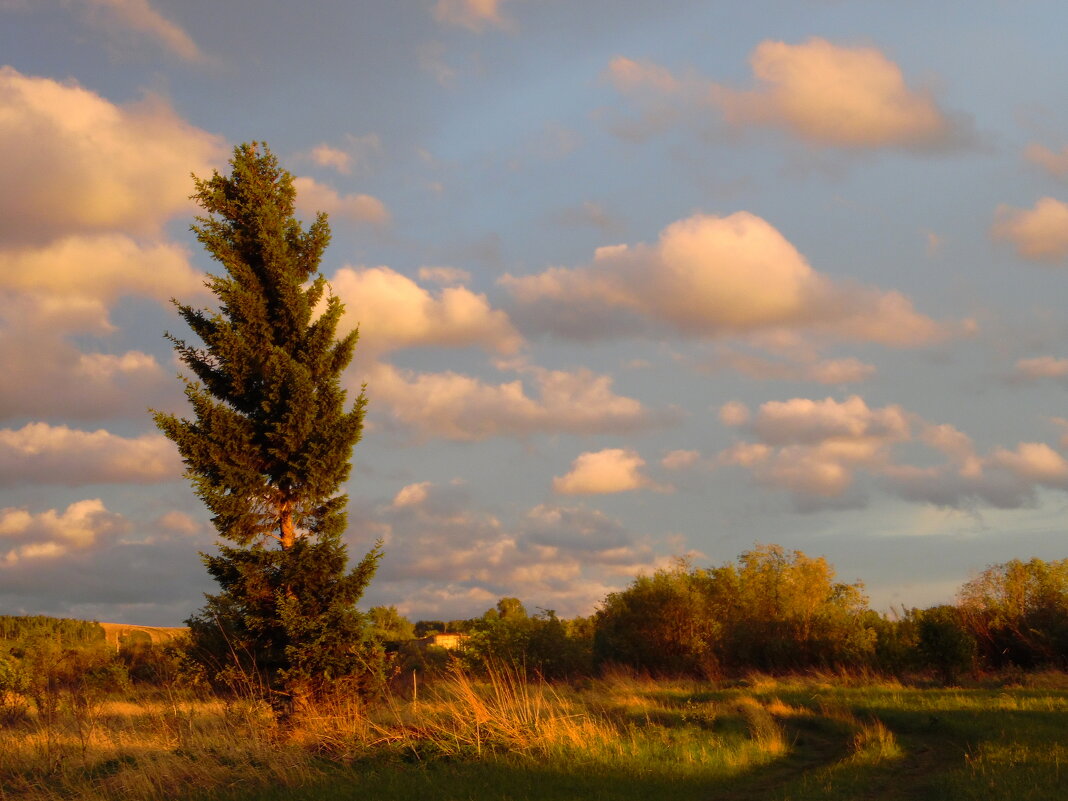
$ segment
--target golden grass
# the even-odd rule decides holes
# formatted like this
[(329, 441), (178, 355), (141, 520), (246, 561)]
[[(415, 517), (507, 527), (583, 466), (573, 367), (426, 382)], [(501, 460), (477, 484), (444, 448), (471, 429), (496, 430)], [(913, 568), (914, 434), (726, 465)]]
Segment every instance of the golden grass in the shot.
[[(759, 675), (723, 687), (690, 680), (662, 680), (621, 672), (573, 686), (548, 684), (501, 665), (478, 679), (456, 666), (444, 677), (421, 687), (418, 699), (396, 695), (371, 705), (341, 694), (306, 710), (287, 727), (278, 726), (267, 704), (248, 699), (227, 700), (190, 691), (138, 691), (81, 709), (63, 702), (52, 721), (39, 720), (29, 703), (23, 719), (0, 727), (0, 800), (52, 801), (108, 798), (149, 801), (234, 787), (294, 787), (321, 782), (328, 773), (350, 763), (373, 763), (377, 769), (409, 770), (405, 763), (487, 761), (565, 766), (568, 770), (603, 769), (687, 777), (698, 783), (725, 779), (761, 769), (795, 751), (798, 732), (811, 732), (835, 758), (823, 772), (832, 777), (840, 769), (888, 769), (908, 755), (887, 723), (896, 726), (905, 718), (958, 726), (1004, 714), (1031, 720), (1058, 720), (1068, 709), (1068, 695), (1025, 689), (909, 689), (891, 681), (872, 686), (835, 686), (831, 676), (773, 678)], [(973, 749), (968, 766), (974, 775), (993, 775), (1021, 757), (993, 740)], [(1058, 747), (1046, 753), (1058, 771), (1065, 749)], [(905, 738), (926, 734), (912, 726)], [(1057, 677), (1046, 676), (1040, 682), (1054, 684)]]

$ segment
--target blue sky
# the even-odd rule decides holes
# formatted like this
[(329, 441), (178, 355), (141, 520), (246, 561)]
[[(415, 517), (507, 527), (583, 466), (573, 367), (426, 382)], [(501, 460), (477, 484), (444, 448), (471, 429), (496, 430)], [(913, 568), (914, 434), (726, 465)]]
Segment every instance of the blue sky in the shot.
[(184, 409), (175, 363), (161, 332), (179, 327), (168, 298), (208, 304), (200, 280), (214, 266), (189, 235), (191, 175), (223, 168), (234, 144), (265, 140), (297, 179), (301, 215), (328, 211), (335, 237), (321, 267), (363, 337), (346, 385), (368, 384), (369, 426), (354, 455), (348, 542), (356, 555), (382, 537), (387, 553), (367, 598), (418, 618), (475, 616), (506, 594), (567, 615), (590, 613), (605, 594), (680, 556), (716, 564), (767, 541), (827, 557), (844, 581), (864, 580), (875, 609), (943, 603), (977, 570), (1013, 558), (1063, 558), (1068, 461), (1068, 320), (1059, 301), (1068, 278), (1068, 117), (1063, 5), (1052, 2), (676, 2), (525, 0), (279, 3), (262, 0), (0, 0), (0, 180), (0, 353), (9, 377), (0, 388), (0, 610), (159, 624), (180, 623), (212, 588), (196, 554), (213, 549), (214, 535), (170, 444), (153, 430), (147, 408)]

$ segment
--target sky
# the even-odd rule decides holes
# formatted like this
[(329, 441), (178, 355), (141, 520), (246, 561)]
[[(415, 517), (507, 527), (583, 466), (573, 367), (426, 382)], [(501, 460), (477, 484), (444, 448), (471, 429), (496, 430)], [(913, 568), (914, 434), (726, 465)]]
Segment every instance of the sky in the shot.
[(213, 551), (217, 538), (171, 443), (153, 428), (149, 408), (188, 413), (166, 332), (184, 334), (170, 299), (210, 307), (203, 274), (219, 269), (190, 235), (192, 178), (225, 170), (235, 144), (265, 141), (295, 178), (301, 219), (328, 212), (334, 237), (320, 268), (346, 306), (343, 329), (360, 328), (358, 355), (343, 377), (351, 397), (367, 384), (368, 426), (354, 453), (346, 541), (355, 560), (381, 538), (385, 554), (363, 605), (392, 604), (412, 619), (475, 617), (505, 595), (568, 616), (587, 613), (637, 575), (689, 559), (697, 567), (724, 563), (763, 542), (827, 558), (842, 582), (862, 581), (877, 611), (944, 603), (984, 567), (1017, 558), (1065, 559), (1068, 470), (1068, 98), (1068, 6), (1051, 0), (753, 0), (737, 3), (684, 0), (314, 0), (0, 0), (0, 476), (0, 614), (46, 614), (153, 625), (179, 625), (213, 588), (198, 554)]

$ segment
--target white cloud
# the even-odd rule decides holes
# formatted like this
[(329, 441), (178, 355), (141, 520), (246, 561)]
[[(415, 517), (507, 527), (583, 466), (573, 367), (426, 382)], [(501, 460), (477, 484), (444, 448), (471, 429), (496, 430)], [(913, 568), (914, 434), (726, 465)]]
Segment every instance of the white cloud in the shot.
[(1024, 155), (1028, 161), (1041, 167), (1053, 177), (1063, 179), (1068, 177), (1068, 146), (1063, 147), (1060, 151), (1056, 152), (1038, 143), (1031, 143), (1025, 150)]
[(147, 0), (81, 0), (89, 7), (91, 20), (99, 18), (99, 22), (105, 25), (118, 24), (147, 35), (175, 54), (186, 60), (194, 62), (205, 60), (203, 54), (185, 30), (159, 13)]
[(745, 404), (737, 401), (731, 401), (722, 405), (718, 414), (719, 419), (724, 425), (736, 427), (744, 424), (750, 420), (750, 410)]
[(903, 294), (834, 280), (813, 270), (801, 254), (768, 222), (748, 212), (737, 212), (726, 217), (698, 214), (667, 226), (655, 245), (622, 245), (598, 248), (591, 265), (575, 268), (553, 267), (539, 274), (500, 279), (518, 303), (514, 316), (529, 326), (576, 338), (593, 338), (659, 326), (689, 337), (723, 337), (796, 329), (830, 339), (874, 342), (899, 348), (929, 343), (949, 335), (953, 327), (941, 325), (914, 310), (911, 302)]
[(444, 24), (461, 27), (477, 33), (491, 27), (502, 29), (512, 28), (513, 23), (501, 14), (501, 8), (507, 0), (437, 0), (432, 12), (436, 20)]
[(179, 386), (151, 355), (138, 351), (129, 351), (117, 354), (83, 352), (64, 337), (67, 332), (100, 330), (102, 307), (96, 302), (61, 297), (50, 299), (46, 296), (0, 290), (0, 361), (9, 375), (18, 375), (18, 380), (5, 381), (0, 388), (0, 420), (16, 417), (44, 418), (51, 416), (82, 420), (116, 418), (132, 414), (143, 416), (147, 406), (166, 407), (182, 397)]
[(677, 449), (669, 452), (662, 458), (660, 463), (662, 467), (668, 470), (683, 470), (695, 466), (700, 460), (700, 452), (695, 450)]
[(342, 174), (349, 175), (356, 169), (363, 170), (369, 167), (371, 162), (382, 154), (383, 150), (381, 139), (377, 134), (371, 133), (360, 136), (346, 134), (341, 145), (334, 145), (324, 142), (313, 147), (305, 156), (319, 166), (333, 169)]
[(188, 301), (205, 295), (204, 275), (192, 267), (188, 250), (172, 243), (142, 244), (122, 234), (99, 234), (91, 236), (77, 235), (59, 238), (46, 245), (0, 249), (0, 290), (7, 289), (31, 295), (29, 301), (63, 330), (106, 332), (111, 329), (108, 310), (119, 298), (126, 296), (145, 296), (165, 304), (173, 296)]
[(8, 486), (21, 483), (58, 484), (73, 486), (105, 482), (142, 484), (173, 480), (181, 477), (182, 465), (175, 448), (165, 437), (153, 434), (132, 438), (120, 437), (105, 430), (85, 431), (39, 422), (27, 424), (19, 429), (0, 429), (0, 482)]
[(802, 398), (795, 398), (784, 402), (772, 401), (763, 403), (750, 425), (763, 441), (771, 445), (808, 444), (835, 439), (858, 441), (870, 438), (881, 440), (903, 440), (910, 436), (908, 415), (901, 407), (893, 405), (878, 409), (870, 409), (861, 397), (854, 395), (841, 402), (829, 398), (819, 401)]
[(324, 212), (333, 217), (359, 223), (365, 223), (377, 226), (385, 226), (390, 220), (390, 214), (384, 203), (375, 197), (364, 194), (354, 194), (340, 195), (336, 189), (308, 177), (296, 177), (293, 183), (297, 193), (297, 208), (304, 213), (312, 214)]
[(419, 268), (418, 273), (419, 280), (446, 285), (463, 284), (469, 282), (472, 278), (471, 273), (465, 270), (449, 266), (425, 266)]
[(0, 180), (7, 189), (0, 201), (0, 358), (18, 381), (6, 381), (0, 392), (0, 418), (69, 415), (77, 419), (116, 417), (172, 397), (174, 390), (163, 389), (163, 372), (153, 356), (137, 350), (114, 353), (80, 351), (71, 334), (112, 334), (111, 308), (124, 297), (141, 296), (163, 303), (175, 296), (194, 301), (206, 294), (201, 273), (192, 267), (187, 249), (160, 239), (163, 225), (176, 214), (191, 212), (189, 171), (207, 173), (222, 153), (221, 140), (182, 121), (166, 104), (154, 98), (122, 107), (74, 84), (23, 75), (8, 66), (0, 69), (0, 145), (7, 154), (0, 166)]
[(563, 476), (553, 477), (553, 489), (557, 494), (572, 495), (609, 494), (656, 487), (654, 483), (640, 471), (646, 463), (635, 450), (611, 448), (599, 451), (582, 453), (573, 462), (570, 471)]
[[(418, 482), (418, 491), (397, 493), (413, 501), (397, 504), (395, 500), (372, 508), (352, 509), (357, 519), (353, 529), (385, 538), (386, 553), (368, 597), (368, 602), (396, 604), (403, 613), (420, 617), (456, 618), (478, 615), (504, 595), (519, 597), (529, 609), (551, 608), (563, 615), (590, 614), (607, 593), (618, 589), (640, 571), (655, 569), (686, 548), (678, 540), (638, 536), (601, 511), (579, 506), (537, 505), (510, 522), (475, 506), (463, 486)], [(365, 544), (349, 544), (354, 551)]]
[(433, 295), (410, 279), (386, 267), (360, 268), (344, 267), (331, 278), (331, 287), (346, 304), (345, 322), (350, 328), (359, 325), (361, 333), (361, 349), (366, 354), (378, 354), (395, 349), (420, 346), (455, 347), (477, 346), (500, 354), (513, 354), (522, 346), (523, 341), (503, 311), (492, 309), (485, 295), (475, 293), (463, 287), (445, 287)]
[(27, 509), (11, 507), (0, 509), (0, 561), (8, 566), (30, 560), (59, 558), (71, 551), (84, 550), (100, 547), (113, 535), (118, 534), (127, 527), (122, 517), (109, 512), (100, 499), (88, 499), (71, 503), (63, 512), (53, 509), (37, 514), (30, 513)]
[(6, 244), (45, 241), (55, 236), (114, 230), (155, 235), (166, 220), (178, 213), (191, 212), (189, 173), (207, 174), (222, 154), (221, 139), (189, 125), (161, 100), (151, 98), (134, 105), (118, 106), (76, 84), (23, 75), (11, 67), (0, 67), (0, 148), (6, 155), (0, 163), (0, 181), (7, 189), (0, 197), (0, 235)]
[(876, 368), (853, 357), (838, 359), (821, 359), (814, 353), (807, 353), (799, 358), (770, 358), (737, 350), (722, 344), (717, 350), (717, 355), (710, 363), (699, 365), (701, 369), (715, 370), (727, 368), (757, 380), (803, 381), (837, 385), (864, 382), (876, 374)]
[(1021, 209), (1003, 205), (997, 208), (991, 234), (995, 239), (1009, 242), (1014, 245), (1019, 256), (1032, 261), (1063, 262), (1068, 255), (1068, 205), (1051, 197), (1042, 197), (1032, 209)]
[[(831, 398), (818, 401), (801, 398), (763, 404), (750, 421), (740, 422), (758, 441), (741, 441), (719, 453), (718, 462), (747, 469), (761, 485), (791, 491), (799, 510), (858, 503), (855, 478), (862, 473), (905, 500), (947, 507), (959, 507), (981, 502), (998, 508), (1015, 508), (1033, 502), (1038, 487), (1068, 490), (1068, 460), (1045, 443), (1020, 443), (1013, 449), (996, 448), (985, 456), (978, 455), (970, 438), (949, 424), (931, 424), (895, 405), (871, 409), (860, 397), (853, 396), (840, 403)], [(894, 449), (909, 442), (924, 446), (944, 458), (941, 463), (918, 465), (903, 463)]]
[(991, 466), (1002, 468), (1021, 478), (1047, 486), (1055, 486), (1068, 489), (1068, 462), (1058, 453), (1044, 443), (1021, 443), (1012, 451), (997, 449), (990, 456), (988, 462)]
[(310, 154), (311, 159), (320, 166), (330, 167), (345, 175), (351, 172), (352, 156), (345, 151), (327, 144), (323, 143), (313, 148)]
[(1058, 358), (1051, 356), (1043, 356), (1017, 360), (1014, 370), (1014, 378), (1022, 380), (1037, 380), (1045, 378), (1060, 378), (1068, 376), (1068, 359)]
[(183, 535), (189, 535), (201, 532), (205, 527), (189, 515), (183, 512), (176, 510), (171, 510), (160, 516), (156, 521), (156, 525), (167, 532), (171, 532)]
[(829, 398), (820, 401), (798, 398), (783, 402), (769, 402), (762, 405), (750, 421), (742, 423), (758, 436), (758, 443), (740, 443), (720, 454), (720, 462), (749, 468), (760, 483), (792, 491), (797, 499), (839, 497), (852, 485), (854, 469), (864, 466), (874, 470), (889, 460), (889, 447), (895, 443), (908, 440), (911, 436), (908, 418), (900, 407), (890, 406), (883, 409), (870, 409), (860, 397), (852, 396), (842, 403)]
[(392, 502), (393, 507), (398, 508), (422, 504), (427, 498), (431, 486), (431, 482), (421, 482), (413, 484), (407, 485), (397, 492)]
[(760, 88), (741, 92), (714, 85), (710, 99), (722, 108), (729, 123), (736, 125), (768, 125), (783, 128), (811, 144), (848, 148), (904, 147), (911, 149), (942, 148), (960, 143), (967, 132), (938, 106), (929, 92), (908, 88), (899, 67), (876, 48), (839, 46), (817, 37), (797, 46), (775, 41), (762, 41), (749, 59)]
[(908, 87), (899, 66), (874, 47), (837, 45), (817, 37), (796, 45), (768, 40), (759, 44), (749, 59), (758, 88), (740, 91), (690, 73), (680, 78), (661, 65), (622, 58), (612, 60), (607, 74), (619, 90), (645, 103), (646, 127), (668, 124), (700, 107), (719, 109), (728, 124), (737, 127), (768, 127), (781, 129), (811, 145), (855, 150), (897, 148), (918, 151), (942, 150), (968, 144), (974, 137), (969, 122), (940, 108), (930, 91)]
[[(612, 378), (582, 369), (572, 371), (552, 370), (536, 367), (519, 367), (520, 378), (500, 384), (489, 383), (474, 377), (453, 372), (419, 373), (380, 363), (370, 366), (362, 376), (375, 400), (373, 410), (385, 406), (389, 424), (409, 430), (419, 438), (440, 438), (461, 441), (477, 441), (496, 436), (527, 436), (540, 433), (617, 434), (643, 430), (666, 423), (670, 415), (653, 413), (636, 400), (612, 392)], [(523, 379), (527, 379), (535, 392), (529, 395)]]

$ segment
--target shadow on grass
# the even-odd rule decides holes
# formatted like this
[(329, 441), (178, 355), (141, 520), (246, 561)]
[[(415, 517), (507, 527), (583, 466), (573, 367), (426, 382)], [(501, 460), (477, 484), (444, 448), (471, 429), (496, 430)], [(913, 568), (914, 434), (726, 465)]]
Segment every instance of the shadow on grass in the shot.
[[(561, 764), (545, 764), (506, 758), (471, 761), (411, 763), (373, 759), (350, 767), (331, 766), (322, 780), (308, 786), (231, 792), (210, 798), (225, 801), (309, 801), (356, 799), (442, 801), (564, 801), (694, 800), (765, 801), (981, 801), (1044, 801), (1068, 797), (1068, 715), (1062, 706), (1041, 710), (1006, 709), (992, 695), (988, 709), (974, 695), (934, 694), (902, 704), (876, 693), (867, 695), (829, 692), (819, 697), (808, 692), (789, 699), (810, 712), (786, 720), (787, 752), (770, 762), (726, 777), (693, 765), (605, 764), (574, 757)], [(825, 700), (846, 709), (862, 721), (879, 719), (891, 730), (902, 750), (899, 757), (869, 759), (853, 752), (851, 728), (824, 713)], [(656, 723), (670, 729), (677, 722), (670, 714), (659, 714)], [(953, 709), (953, 701), (969, 702), (968, 709)]]
[(209, 797), (218, 801), (310, 801), (354, 799), (440, 801), (493, 799), (497, 801), (652, 801), (728, 799), (762, 800), (773, 797), (774, 789), (795, 780), (822, 765), (830, 765), (847, 754), (848, 746), (838, 731), (831, 731), (814, 718), (810, 725), (788, 733), (794, 745), (779, 758), (755, 768), (745, 769), (730, 778), (695, 766), (661, 765), (621, 766), (572, 758), (565, 763), (547, 764), (503, 757), (481, 760), (410, 763), (369, 760), (351, 767), (332, 767), (324, 779), (306, 787), (273, 788), (243, 791), (239, 788)]

